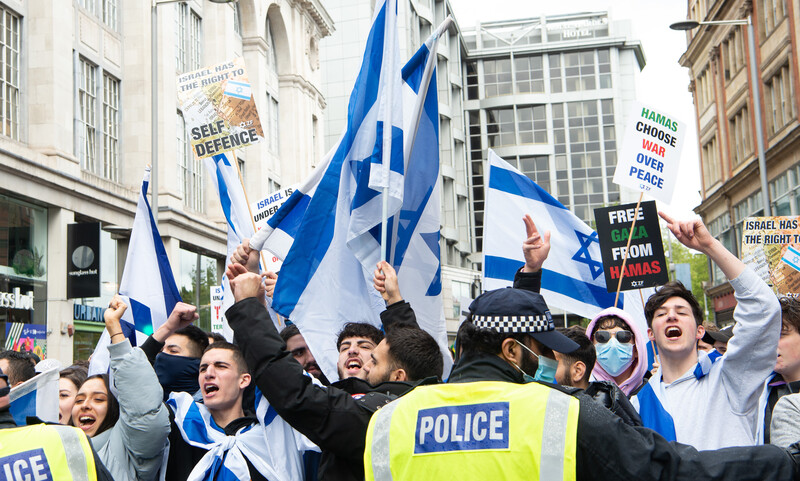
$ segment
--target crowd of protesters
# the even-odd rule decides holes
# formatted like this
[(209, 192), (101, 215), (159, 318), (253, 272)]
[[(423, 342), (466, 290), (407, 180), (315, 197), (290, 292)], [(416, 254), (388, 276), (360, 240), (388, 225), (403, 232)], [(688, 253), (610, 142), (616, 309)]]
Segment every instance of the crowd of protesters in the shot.
[[(338, 380), (327, 379), (297, 326), (290, 322), (279, 333), (266, 306), (277, 278), (274, 274), (259, 274), (258, 255), (245, 241), (233, 254), (227, 272), (236, 303), (225, 313), (234, 339), (204, 332), (193, 324), (199, 317), (195, 306), (179, 302), (164, 323), (138, 347), (133, 347), (119, 324), (127, 305), (116, 296), (103, 315), (110, 340), (110, 373), (90, 376), (86, 360), (60, 370), (58, 422), (84, 432), (80, 442), (68, 444), (65, 430), (30, 419), (19, 429), (9, 410), (9, 392), (48, 366), (29, 353), (0, 352), (0, 445), (18, 441), (24, 453), (67, 453), (65, 464), (50, 462), (53, 480), (75, 472), (75, 458), (92, 479), (141, 480), (287, 480), (438, 479), (461, 476), (471, 479), (800, 479), (800, 300), (778, 296), (751, 270), (710, 235), (701, 221), (679, 222), (661, 214), (678, 241), (708, 256), (730, 280), (737, 302), (732, 325), (722, 330), (706, 323), (694, 294), (677, 281), (659, 287), (644, 305), (645, 331), (627, 311), (613, 307), (600, 311), (586, 326), (556, 329), (545, 299), (541, 296), (542, 266), (549, 253), (549, 234), (540, 235), (528, 216), (525, 220), (528, 236), (523, 246), (525, 262), (516, 273), (513, 287), (486, 292), (474, 300), (457, 334), (452, 372), (445, 374), (443, 354), (435, 340), (418, 326), (412, 305), (403, 300), (393, 267), (384, 261), (375, 266), (374, 287), (387, 303), (379, 325), (353, 322), (344, 326), (336, 339)], [(0, 472), (8, 479), (34, 479), (40, 465), (15, 455), (0, 455)], [(654, 369), (648, 364), (648, 348), (659, 353)], [(35, 429), (38, 441), (20, 435)]]

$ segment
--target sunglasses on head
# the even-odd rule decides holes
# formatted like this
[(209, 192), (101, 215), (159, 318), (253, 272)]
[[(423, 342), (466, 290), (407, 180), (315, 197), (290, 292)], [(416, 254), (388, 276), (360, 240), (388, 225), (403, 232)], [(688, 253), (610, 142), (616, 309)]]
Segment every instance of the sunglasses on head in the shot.
[[(621, 343), (630, 343), (633, 339), (633, 332), (625, 330), (620, 330), (622, 331), (618, 331), (614, 334), (617, 340)], [(594, 339), (599, 343), (606, 343), (610, 341), (612, 333), (606, 330), (597, 330), (594, 335)]]

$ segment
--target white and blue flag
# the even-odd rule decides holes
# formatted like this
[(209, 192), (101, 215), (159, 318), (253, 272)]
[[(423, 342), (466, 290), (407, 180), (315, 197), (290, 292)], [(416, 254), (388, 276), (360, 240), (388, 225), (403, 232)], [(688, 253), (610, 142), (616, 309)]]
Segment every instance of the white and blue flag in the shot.
[(223, 93), (225, 95), (245, 100), (250, 100), (252, 95), (251, 88), (250, 84), (245, 82), (230, 80), (228, 80), (225, 88)]
[(46, 422), (59, 423), (59, 367), (54, 367), (12, 388), (9, 395), (9, 410), (18, 426), (26, 425), (26, 417), (36, 417)]
[[(548, 304), (590, 319), (601, 310), (614, 305), (615, 293), (607, 292), (597, 233), (537, 184), (498, 156), (489, 149), (489, 170), (484, 219), (484, 251), (483, 284), (485, 291), (512, 285), (515, 273), (525, 263), (521, 245), (525, 238), (525, 229), (522, 220), (525, 214), (530, 214), (540, 233), (551, 231), (549, 255), (542, 268), (541, 293)], [(618, 307), (623, 308), (623, 299), (621, 295)]]
[[(123, 333), (130, 341), (132, 346), (140, 344), (165, 322), (175, 306), (181, 299), (164, 246), (156, 225), (146, 196), (150, 178), (150, 168), (146, 167), (145, 173), (135, 215), (127, 256), (120, 285), (119, 293), (128, 307), (121, 319), (121, 326)], [(109, 331), (104, 330), (91, 358), (89, 375), (108, 373), (110, 357), (107, 347), (110, 343)]]
[[(388, 186), (389, 203), (387, 236), (389, 240), (388, 258), (398, 272), (401, 291), (415, 310), (420, 325), (446, 347), (446, 334), (442, 309), (439, 253), (438, 108), (434, 70), (436, 40), (442, 29), (428, 41), (402, 70), (396, 64), (396, 35), (388, 24), (396, 21), (395, 2), (378, 2), (361, 69), (350, 98), (347, 126), (339, 141), (308, 180), (299, 187), (250, 243), (255, 248), (268, 248), (284, 260), (273, 299), (273, 308), (297, 324), (327, 377), (337, 380), (335, 336), (346, 322), (366, 322), (379, 326), (379, 314), (384, 308), (383, 301), (372, 286), (372, 273), (380, 256), (382, 187)], [(391, 121), (391, 147), (388, 151), (383, 128)], [(388, 175), (383, 162), (388, 159)]]

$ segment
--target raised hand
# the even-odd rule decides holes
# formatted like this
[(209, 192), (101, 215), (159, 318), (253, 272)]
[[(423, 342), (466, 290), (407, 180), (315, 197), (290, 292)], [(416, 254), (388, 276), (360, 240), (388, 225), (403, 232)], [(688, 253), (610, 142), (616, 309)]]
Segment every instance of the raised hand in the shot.
[(525, 265), (522, 272), (536, 272), (540, 270), (549, 253), (550, 247), (550, 231), (546, 231), (543, 236), (539, 234), (535, 224), (530, 216), (526, 214), (523, 220), (525, 224), (527, 237), (522, 246), (525, 260)]
[(677, 240), (687, 247), (698, 251), (707, 255), (716, 240), (709, 232), (701, 219), (695, 219), (687, 221), (681, 221), (675, 220), (665, 213), (659, 210), (659, 216), (667, 222), (667, 226)]
[(259, 270), (259, 252), (249, 247), (249, 239), (244, 239), (231, 256), (231, 262), (233, 263), (240, 264), (246, 267), (247, 271), (258, 274)]
[(267, 271), (264, 276), (264, 285), (267, 297), (273, 297), (274, 291), (278, 278), (278, 274), (273, 272)]
[(395, 269), (386, 261), (381, 261), (376, 264), (376, 269), (373, 274), (373, 284), (375, 289), (381, 294), (387, 305), (402, 301), (403, 299), (400, 293), (398, 280)]
[(106, 328), (110, 335), (112, 344), (124, 341), (125, 337), (120, 324), (121, 319), (128, 306), (127, 306), (119, 295), (115, 295), (104, 313), (104, 319)]
[[(252, 297), (254, 297), (266, 306), (265, 291), (265, 287), (262, 279), (267, 274), (261, 275), (250, 272), (243, 272), (233, 277), (229, 276), (230, 284), (236, 302)], [(229, 270), (233, 267), (241, 269), (244, 267), (238, 264), (229, 266)]]

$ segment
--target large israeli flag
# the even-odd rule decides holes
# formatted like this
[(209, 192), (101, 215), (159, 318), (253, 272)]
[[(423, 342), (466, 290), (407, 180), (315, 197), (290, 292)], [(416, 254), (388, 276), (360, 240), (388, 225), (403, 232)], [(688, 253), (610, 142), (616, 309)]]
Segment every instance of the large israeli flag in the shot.
[[(337, 379), (335, 338), (345, 322), (366, 322), (379, 326), (379, 314), (384, 308), (383, 302), (372, 286), (372, 272), (380, 257), (382, 187), (388, 188), (388, 238), (390, 242), (388, 257), (397, 270), (402, 294), (414, 307), (421, 325), (445, 346), (446, 338), (440, 295), (441, 290), (439, 257), (438, 116), (435, 77), (435, 53), (430, 55), (439, 31), (401, 71), (396, 63), (396, 38), (389, 24), (395, 22), (395, 2), (379, 2), (360, 72), (350, 98), (347, 127), (339, 142), (307, 181), (299, 187), (250, 243), (256, 248), (267, 247), (280, 256), (286, 252), (272, 307), (296, 322), (328, 379)], [(384, 135), (391, 121), (391, 148)]]
[(18, 426), (26, 425), (26, 417), (36, 417), (46, 422), (58, 423), (59, 407), (59, 367), (54, 367), (12, 388), (9, 395), (9, 410)]
[[(483, 283), (484, 289), (489, 290), (511, 286), (516, 271), (525, 263), (521, 245), (525, 239), (525, 228), (522, 220), (525, 214), (530, 214), (540, 233), (551, 231), (550, 253), (542, 268), (541, 292), (548, 304), (590, 319), (601, 310), (614, 305), (615, 293), (608, 293), (603, 273), (598, 236), (593, 230), (541, 187), (498, 156), (489, 149), (489, 174), (484, 219), (484, 252)], [(618, 307), (625, 305), (621, 296)]]
[[(146, 196), (150, 178), (150, 168), (146, 167), (145, 173), (135, 215), (126, 261), (120, 285), (119, 293), (128, 307), (121, 320), (122, 331), (134, 347), (141, 343), (164, 323), (176, 304), (181, 300), (164, 246), (156, 225)], [(92, 356), (89, 371), (90, 375), (108, 372), (110, 357), (107, 347), (110, 343), (109, 331), (104, 330)]]

